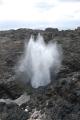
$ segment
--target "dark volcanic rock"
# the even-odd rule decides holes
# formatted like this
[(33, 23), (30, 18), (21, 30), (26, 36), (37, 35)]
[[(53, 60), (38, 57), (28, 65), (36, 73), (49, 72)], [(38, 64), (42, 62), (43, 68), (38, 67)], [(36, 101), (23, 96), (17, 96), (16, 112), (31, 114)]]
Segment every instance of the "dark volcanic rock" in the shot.
[[(62, 65), (61, 69), (59, 73), (56, 77), (55, 83), (52, 82), (51, 84), (45, 87), (38, 88), (37, 90), (32, 88), (29, 86), (26, 87), (26, 91), (30, 96), (31, 94), (31, 100), (19, 107), (18, 105), (14, 104), (10, 104), (8, 105), (4, 103), (0, 103), (0, 119), (3, 120), (28, 120), (35, 120), (36, 118), (40, 120), (80, 120), (80, 27), (76, 28), (78, 29), (72, 30), (65, 30), (59, 31), (58, 29), (50, 28), (46, 28), (44, 31), (42, 30), (22, 29), (5, 31), (0, 31), (0, 98), (4, 98), (15, 99), (19, 97), (23, 92), (24, 91), (23, 87), (20, 86), (18, 82), (16, 82), (16, 78), (14, 70), (16, 64), (23, 53), (24, 49), (24, 43), (26, 39), (27, 43), (32, 33), (36, 37), (38, 33), (41, 33), (47, 43), (51, 40), (54, 42), (55, 41), (61, 45), (63, 52), (63, 58)], [(28, 112), (25, 112), (24, 109), (28, 109)]]
[(47, 32), (58, 33), (58, 29), (56, 28), (46, 28), (45, 31)]
[(27, 120), (29, 115), (27, 114), (29, 113), (27, 113), (17, 105), (12, 103), (11, 104), (7, 104), (3, 102), (1, 102), (0, 105), (0, 119), (3, 120)]

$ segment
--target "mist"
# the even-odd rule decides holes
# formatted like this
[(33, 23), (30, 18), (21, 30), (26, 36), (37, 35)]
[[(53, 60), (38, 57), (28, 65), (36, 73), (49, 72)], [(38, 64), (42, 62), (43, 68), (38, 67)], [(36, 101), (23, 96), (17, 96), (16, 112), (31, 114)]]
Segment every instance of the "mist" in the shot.
[(46, 43), (45, 42), (43, 37), (39, 34), (38, 35), (36, 41), (32, 35), (28, 43), (26, 42), (25, 41), (25, 46), (24, 53), (19, 61), (19, 63), (17, 67), (17, 75), (20, 76), (20, 80), (25, 83), (30, 83), (33, 88), (37, 88), (41, 86), (45, 86), (49, 84), (50, 84), (51, 80), (51, 73), (53, 73), (53, 77), (52, 81), (53, 80), (55, 79), (54, 75), (57, 75), (58, 71), (59, 72), (61, 65), (62, 57), (62, 53), (60, 45), (59, 45), (55, 42), (49, 42), (48, 44)]

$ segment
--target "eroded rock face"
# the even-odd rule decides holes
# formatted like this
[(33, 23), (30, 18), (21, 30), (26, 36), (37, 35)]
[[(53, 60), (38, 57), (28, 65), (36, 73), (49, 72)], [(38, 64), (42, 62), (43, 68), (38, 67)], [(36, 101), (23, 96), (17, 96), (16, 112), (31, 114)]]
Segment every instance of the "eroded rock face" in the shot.
[[(0, 99), (10, 99), (14, 100), (18, 98), (23, 94), (24, 90), (24, 86), (21, 86), (16, 80), (16, 76), (14, 71), (15, 67), (14, 67), (23, 53), (24, 49), (24, 43), (26, 39), (27, 43), (29, 39), (31, 34), (35, 35), (35, 38), (39, 32), (40, 33), (42, 34), (46, 42), (50, 41), (48, 40), (56, 41), (60, 44), (61, 44), (63, 52), (63, 60), (61, 69), (59, 73), (56, 77), (56, 78), (55, 82), (45, 87), (40, 88), (36, 89), (31, 88), (28, 84), (26, 88), (25, 87), (26, 92), (31, 96), (29, 101), (19, 106), (16, 104), (10, 103), (10, 105), (3, 102), (0, 102), (0, 119), (3, 120), (14, 120), (12, 119), (19, 120), (25, 120), (27, 119), (32, 120), (32, 118), (34, 114), (34, 110), (38, 111), (38, 115), (39, 114), (37, 118), (34, 117), (33, 119), (46, 120), (79, 120), (80, 118), (80, 28), (78, 28), (74, 30), (69, 30), (63, 31), (65, 30), (59, 31), (58, 29), (48, 28), (43, 31), (44, 30), (39, 30), (23, 29), (4, 31), (0, 31)], [(39, 116), (44, 116), (42, 117)]]

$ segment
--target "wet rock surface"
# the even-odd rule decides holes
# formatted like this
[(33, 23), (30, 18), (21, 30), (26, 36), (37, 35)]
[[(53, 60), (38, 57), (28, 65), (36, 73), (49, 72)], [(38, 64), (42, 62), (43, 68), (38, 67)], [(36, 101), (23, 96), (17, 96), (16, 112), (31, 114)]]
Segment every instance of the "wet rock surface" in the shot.
[[(5, 31), (0, 31), (0, 99), (8, 99), (15, 100), (18, 98), (26, 91), (27, 94), (30, 95), (30, 100), (25, 103), (25, 102), (19, 106), (15, 103), (5, 103), (4, 101), (0, 102), (0, 119), (3, 120), (54, 120), (80, 120), (80, 28), (78, 28), (74, 30), (65, 30), (60, 31), (57, 29), (50, 28), (46, 28), (44, 31), (42, 30), (22, 29)], [(16, 80), (16, 76), (14, 70), (16, 65), (24, 50), (24, 43), (26, 39), (27, 43), (29, 39), (31, 34), (35, 35), (35, 38), (38, 33), (41, 33), (44, 37), (45, 41), (48, 42), (49, 40), (56, 41), (60, 44), (61, 44), (63, 52), (63, 60), (61, 69), (59, 73), (56, 77), (56, 80), (49, 85), (45, 87), (43, 87), (36, 89), (30, 88), (32, 87), (28, 85), (27, 84), (25, 90)]]

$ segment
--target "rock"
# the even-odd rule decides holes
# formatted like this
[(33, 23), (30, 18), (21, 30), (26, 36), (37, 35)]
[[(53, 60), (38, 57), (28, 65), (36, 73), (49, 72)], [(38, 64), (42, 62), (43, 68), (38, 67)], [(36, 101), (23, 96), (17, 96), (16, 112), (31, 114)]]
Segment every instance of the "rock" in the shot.
[(40, 111), (34, 110), (29, 119), (27, 120), (46, 120), (45, 114), (41, 114)]
[(0, 102), (3, 102), (7, 104), (14, 103), (18, 105), (19, 106), (23, 105), (24, 104), (30, 100), (30, 96), (29, 96), (25, 93), (18, 98), (14, 100), (8, 99), (0, 99)]
[(30, 96), (25, 93), (24, 94), (20, 96), (20, 97), (13, 101), (15, 103), (19, 105), (20, 106), (25, 103), (29, 101), (30, 100)]
[[(80, 118), (80, 27), (79, 27), (74, 30), (63, 30), (59, 31), (58, 29), (51, 28), (47, 28), (44, 30), (21, 29), (15, 30), (4, 31), (0, 31), (0, 99), (2, 100), (0, 103), (0, 119), (3, 120), (31, 120), (37, 119), (38, 120), (79, 120)], [(46, 43), (47, 43), (51, 40), (53, 42), (57, 41), (56, 42), (61, 45), (63, 53), (63, 57), (62, 66), (59, 73), (58, 74), (55, 78), (55, 81), (51, 82), (51, 84), (45, 87), (43, 87), (36, 89), (30, 88), (32, 87), (28, 85), (24, 85), (26, 86), (25, 88), (20, 86), (20, 85), (16, 80), (15, 67), (17, 63), (24, 51), (24, 43), (26, 39), (27, 43), (32, 33), (36, 37), (38, 33), (42, 34), (44, 38)], [(25, 89), (28, 95), (28, 100), (30, 95), (30, 99), (28, 102), (26, 96), (20, 96), (24, 93), (24, 89)], [(5, 101), (5, 99), (8, 99), (8, 105)], [(50, 78), (53, 80), (53, 77)]]
[(27, 120), (28, 118), (28, 113), (23, 110), (24, 109), (19, 108), (19, 106), (13, 103), (7, 104), (3, 102), (0, 102), (0, 119), (3, 120)]
[(58, 29), (56, 28), (46, 28), (45, 31), (48, 32), (54, 32), (58, 33)]

